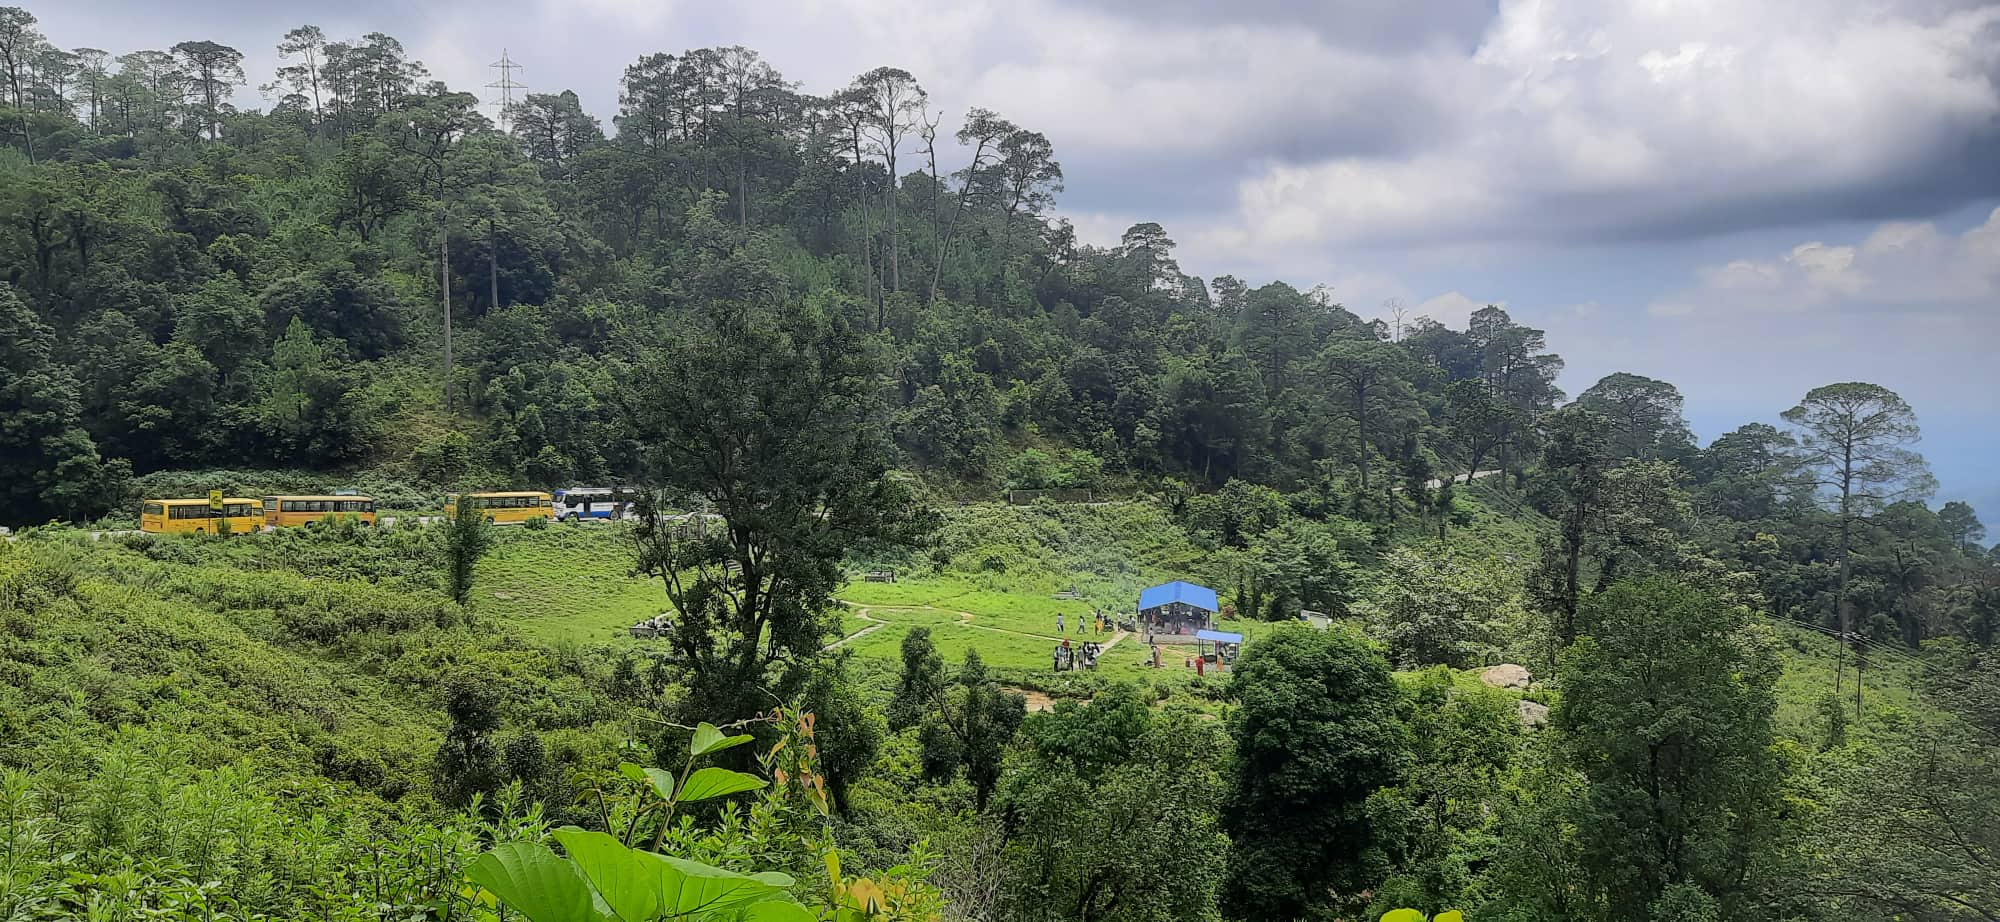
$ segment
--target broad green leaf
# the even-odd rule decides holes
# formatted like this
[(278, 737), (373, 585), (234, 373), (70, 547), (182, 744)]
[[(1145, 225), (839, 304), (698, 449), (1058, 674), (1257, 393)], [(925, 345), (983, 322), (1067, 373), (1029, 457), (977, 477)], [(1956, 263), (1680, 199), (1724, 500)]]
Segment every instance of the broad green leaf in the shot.
[(796, 881), (789, 875), (781, 872), (771, 871), (750, 873), (750, 877), (778, 889), (790, 889)]
[(676, 873), (663, 878), (662, 905), (666, 914), (676, 916), (722, 911), (767, 899), (782, 891), (763, 880), (688, 860), (647, 853), (655, 860)]
[(618, 766), (619, 773), (632, 780), (649, 784), (660, 798), (671, 800), (677, 779), (672, 773), (663, 769), (651, 767), (642, 767), (633, 763), (625, 762)]
[(719, 729), (710, 724), (704, 722), (699, 724), (690, 742), (689, 749), (691, 756), (699, 756), (728, 749), (750, 741), (754, 738), (748, 734), (729, 736), (724, 736)]
[(764, 780), (744, 773), (713, 767), (707, 767), (694, 772), (682, 786), (678, 795), (678, 802), (683, 803), (695, 802), (746, 791), (761, 789), (767, 784)]
[(1382, 916), (1380, 922), (1426, 922), (1426, 917), (1422, 912), (1412, 909), (1403, 908), (1389, 911)]
[(743, 914), (740, 922), (818, 922), (818, 916), (805, 906), (788, 900), (770, 900), (750, 905)]
[(649, 922), (660, 914), (663, 888), (661, 867), (649, 854), (628, 848), (610, 835), (567, 827), (553, 833), (617, 919), (627, 922)]
[(1464, 922), (1463, 914), (1457, 910), (1450, 910), (1439, 913), (1430, 922)]
[(467, 877), (495, 895), (498, 899), (533, 922), (596, 922), (602, 918), (594, 908), (590, 887), (577, 865), (557, 856), (544, 845), (513, 841), (500, 845), (476, 860), (467, 871)]
[(677, 780), (673, 773), (664, 769), (648, 767), (643, 771), (656, 794), (663, 799), (671, 800)]

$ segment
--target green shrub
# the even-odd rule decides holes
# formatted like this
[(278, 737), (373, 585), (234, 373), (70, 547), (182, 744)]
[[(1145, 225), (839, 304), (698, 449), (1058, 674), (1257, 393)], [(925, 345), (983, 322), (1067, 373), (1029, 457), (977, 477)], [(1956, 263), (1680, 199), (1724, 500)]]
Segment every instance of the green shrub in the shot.
[(412, 450), (409, 461), (418, 476), (431, 484), (448, 485), (455, 483), (467, 473), (472, 461), (472, 443), (463, 432), (450, 431), (425, 441)]

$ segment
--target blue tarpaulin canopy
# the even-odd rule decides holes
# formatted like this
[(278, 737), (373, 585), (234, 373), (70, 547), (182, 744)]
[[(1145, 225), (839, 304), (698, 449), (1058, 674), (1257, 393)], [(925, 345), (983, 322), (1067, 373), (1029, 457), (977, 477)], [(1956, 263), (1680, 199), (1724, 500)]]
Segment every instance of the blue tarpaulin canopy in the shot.
[(1180, 581), (1176, 581), (1146, 589), (1140, 594), (1139, 607), (1143, 611), (1178, 602), (1210, 612), (1219, 612), (1218, 598), (1215, 591), (1206, 587)]
[(1222, 643), (1241, 644), (1245, 638), (1239, 633), (1223, 632), (1203, 629), (1196, 632), (1196, 636), (1198, 640)]

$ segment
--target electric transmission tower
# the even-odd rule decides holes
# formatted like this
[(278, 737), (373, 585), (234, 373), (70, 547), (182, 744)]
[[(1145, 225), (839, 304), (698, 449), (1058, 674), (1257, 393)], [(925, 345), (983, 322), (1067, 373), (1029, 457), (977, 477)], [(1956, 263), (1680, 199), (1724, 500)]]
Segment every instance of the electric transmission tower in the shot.
[(518, 70), (526, 70), (523, 66), (511, 61), (505, 48), (500, 59), (488, 66), (500, 70), (500, 77), (497, 81), (486, 84), (486, 88), (498, 89), (500, 109), (498, 121), (503, 131), (509, 129), (514, 103), (514, 91), (526, 89), (526, 85), (513, 81), (512, 72)]

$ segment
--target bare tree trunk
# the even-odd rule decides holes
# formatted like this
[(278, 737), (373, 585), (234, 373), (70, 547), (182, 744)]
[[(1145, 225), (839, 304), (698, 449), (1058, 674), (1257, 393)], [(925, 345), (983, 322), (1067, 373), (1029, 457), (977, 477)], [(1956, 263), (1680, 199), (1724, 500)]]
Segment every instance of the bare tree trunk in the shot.
[(1357, 423), (1358, 447), (1359, 493), (1365, 494), (1368, 489), (1368, 452), (1366, 386), (1358, 383), (1355, 390), (1355, 406)]
[(748, 227), (748, 218), (749, 196), (747, 185), (747, 159), (739, 149), (737, 161), (737, 177), (739, 208), (739, 226)]
[[(1853, 466), (1852, 443), (1843, 447), (1843, 462), (1840, 474), (1841, 485), (1840, 524), (1840, 564), (1836, 594), (1836, 614), (1841, 634), (1840, 644), (1851, 645), (1852, 613), (1847, 597), (1850, 574), (1852, 507), (1851, 491)], [(1836, 659), (1836, 696), (1840, 692), (1844, 671), (1844, 650)], [(1857, 671), (1859, 668), (1859, 651), (1857, 647)], [(1859, 705), (1857, 696), (1857, 718)]]
[(898, 183), (895, 173), (895, 163), (893, 157), (889, 161), (889, 174), (886, 192), (886, 202), (889, 229), (888, 256), (890, 275), (890, 292), (900, 292), (900, 278), (899, 253), (900, 249), (899, 192)]
[[(941, 282), (941, 274), (957, 232), (972, 189), (978, 180), (981, 158), (984, 154), (985, 142), (983, 138), (975, 149), (964, 183), (958, 193), (949, 223), (944, 226), (936, 263), (926, 298), (926, 304), (934, 302)], [(933, 153), (933, 175), (935, 180), (935, 154)]]
[(449, 412), (452, 408), (452, 370), (453, 366), (452, 347), (452, 323), (449, 284), (449, 266), (448, 231), (441, 215), (440, 228), (440, 296), (444, 339), (443, 344), (444, 361), (443, 392), (444, 407)]
[(490, 290), (489, 311), (498, 311), (501, 306), (499, 298), (499, 293), (497, 277), (498, 254), (497, 247), (497, 231), (494, 219), (489, 216), (489, 280)]
[(875, 303), (877, 310), (877, 332), (881, 331), (884, 324), (884, 312), (881, 289), (876, 276), (871, 245), (872, 223), (865, 186), (863, 154), (860, 128), (856, 127), (852, 136), (857, 188), (857, 201), (861, 209), (862, 226), (861, 231), (862, 257), (865, 279), (868, 286), (870, 299)]
[(9, 77), (28, 161), (31, 165), (35, 164), (34, 141), (21, 91), (22, 78), (19, 72), (20, 68), (18, 63), (9, 61)]
[(314, 103), (314, 128), (316, 133), (323, 129), (324, 116), (319, 85), (316, 56), (310, 48), (306, 48), (306, 55)]

